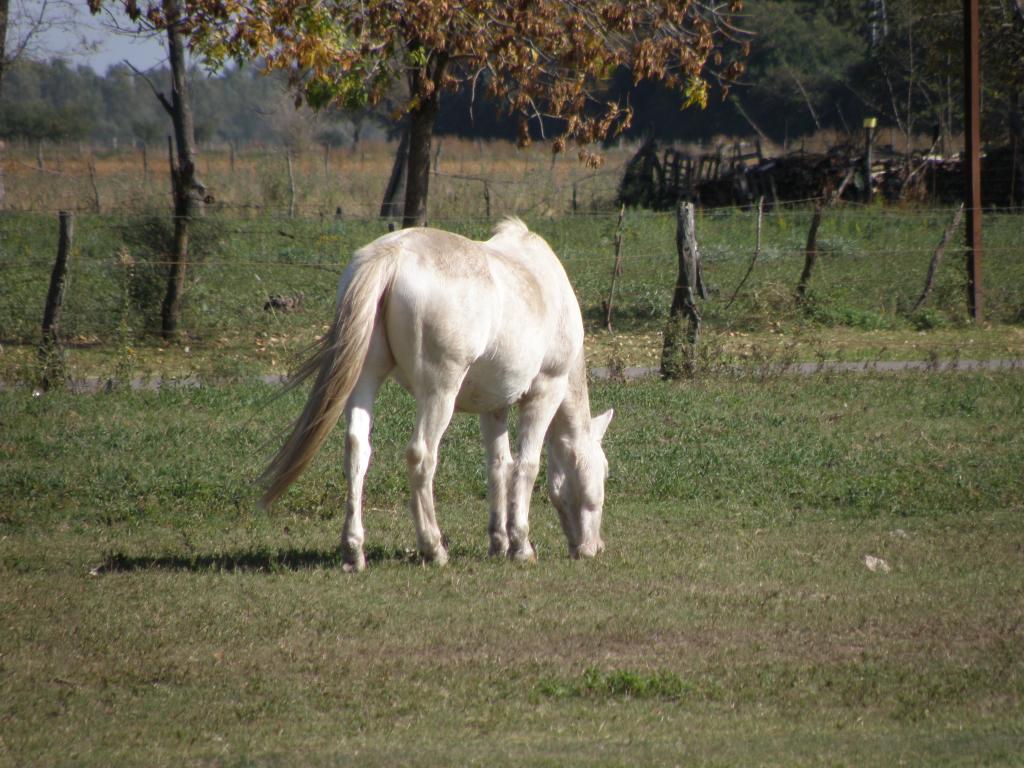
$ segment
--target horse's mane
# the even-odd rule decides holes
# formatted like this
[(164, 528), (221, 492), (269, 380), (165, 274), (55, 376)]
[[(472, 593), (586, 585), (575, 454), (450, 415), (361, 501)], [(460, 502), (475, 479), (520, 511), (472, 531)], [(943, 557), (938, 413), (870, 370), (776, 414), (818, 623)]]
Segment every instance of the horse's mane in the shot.
[(523, 238), (531, 234), (526, 224), (519, 218), (515, 216), (507, 216), (495, 226), (493, 233), (493, 237), (510, 236), (516, 236)]

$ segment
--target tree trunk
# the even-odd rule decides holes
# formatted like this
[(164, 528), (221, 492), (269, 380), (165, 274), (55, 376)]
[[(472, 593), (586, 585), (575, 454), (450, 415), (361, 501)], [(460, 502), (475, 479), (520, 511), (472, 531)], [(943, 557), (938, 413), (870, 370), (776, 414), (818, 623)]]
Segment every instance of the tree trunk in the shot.
[(439, 103), (439, 94), (435, 93), (409, 113), (409, 138), (406, 183), (406, 194), (402, 221), (403, 227), (426, 225), (429, 186), (432, 132), (436, 121)]
[(439, 109), (441, 86), (448, 59), (444, 54), (435, 54), (426, 66), (415, 69), (411, 75), (411, 92), (418, 105), (409, 111), (409, 141), (405, 204), (403, 214), (403, 227), (426, 225), (427, 206), (430, 172), (432, 135)]
[(196, 149), (193, 113), (189, 90), (183, 38), (178, 22), (182, 16), (178, 0), (162, 0), (168, 24), (167, 32), (172, 81), (171, 101), (161, 96), (161, 102), (172, 119), (177, 153), (171, 152), (172, 175), (175, 209), (174, 241), (166, 291), (162, 307), (161, 324), (161, 335), (167, 339), (173, 338), (177, 332), (188, 258), (188, 239), (190, 218), (201, 214), (205, 189), (196, 176)]
[(175, 215), (174, 230), (173, 250), (164, 300), (162, 306), (161, 321), (161, 335), (166, 339), (172, 339), (177, 333), (177, 327), (180, 316), (181, 301), (184, 290), (188, 252), (189, 219), (185, 216)]
[[(2, 95), (2, 88), (6, 62), (6, 41), (8, 29), (9, 9), (9, 4), (10, 0), (0, 0), (0, 95)], [(4, 149), (0, 146), (0, 209), (3, 209), (5, 196), (4, 175)]]
[(2, 95), (2, 87), (6, 64), (6, 42), (8, 29), (9, 11), (10, 0), (0, 0), (0, 95)]
[(381, 206), (379, 216), (383, 218), (399, 215), (401, 211), (399, 201), (400, 197), (404, 197), (404, 189), (406, 181), (409, 139), (409, 125), (406, 121), (402, 127), (401, 135), (391, 173)]

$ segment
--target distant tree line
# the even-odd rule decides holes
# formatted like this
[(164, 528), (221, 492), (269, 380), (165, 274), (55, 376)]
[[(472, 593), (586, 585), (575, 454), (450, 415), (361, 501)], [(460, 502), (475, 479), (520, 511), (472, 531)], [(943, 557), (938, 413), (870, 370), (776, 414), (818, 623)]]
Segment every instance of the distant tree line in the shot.
[[(74, 140), (129, 144), (161, 142), (170, 131), (168, 120), (149, 83), (164, 90), (171, 77), (167, 67), (140, 75), (124, 64), (114, 65), (103, 76), (84, 65), (73, 66), (59, 57), (46, 61), (21, 60), (7, 72), (0, 107), (0, 138), (55, 141)], [(281, 77), (264, 77), (253, 68), (227, 70), (213, 77), (197, 66), (192, 73), (192, 96), (195, 106), (197, 139), (202, 142), (262, 143), (270, 145), (314, 142), (338, 144), (351, 142), (353, 136), (373, 115), (314, 115), (307, 109), (297, 111)]]
[[(628, 100), (636, 115), (626, 135), (634, 138), (649, 130), (663, 140), (706, 141), (717, 135), (754, 135), (780, 143), (824, 129), (856, 133), (864, 116), (872, 115), (907, 135), (933, 135), (940, 146), (961, 130), (961, 0), (763, 0), (749, 2), (739, 23), (754, 33), (745, 75), (729, 90), (712, 89), (706, 108), (681, 109), (679, 94), (654, 81), (635, 85), (628, 71), (615, 71), (603, 85), (610, 99)], [(45, 62), (22, 58), (6, 72), (0, 108), (0, 139), (157, 142), (168, 133), (167, 119), (145, 79), (125, 65), (113, 66), (105, 75), (56, 59)], [(297, 145), (303, 143), (351, 144), (372, 131), (396, 133), (392, 104), (314, 113), (306, 106), (296, 109), (283, 75), (261, 76), (255, 67), (224, 69), (213, 77), (196, 68), (193, 87), (198, 141)], [(1021, 140), (1024, 77), (1024, 12), (1021, 0), (982, 0), (984, 134), (989, 141)], [(522, 129), (489, 100), (486, 87), (444, 94), (436, 124), (438, 135), (517, 139)], [(163, 88), (170, 75), (164, 70), (147, 73), (150, 80)], [(540, 139), (539, 126), (529, 125), (532, 136)]]

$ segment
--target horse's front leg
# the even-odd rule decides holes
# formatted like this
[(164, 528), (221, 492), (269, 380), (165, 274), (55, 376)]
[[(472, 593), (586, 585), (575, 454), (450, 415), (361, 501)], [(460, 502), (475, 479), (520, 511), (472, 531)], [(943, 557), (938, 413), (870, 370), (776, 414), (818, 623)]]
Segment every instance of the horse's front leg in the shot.
[(490, 555), (502, 557), (508, 553), (509, 545), (507, 530), (508, 496), (509, 482), (513, 465), (513, 461), (509, 445), (507, 420), (508, 416), (507, 408), (493, 413), (481, 414), (480, 419), (480, 428), (486, 457), (488, 480)]
[(536, 387), (529, 398), (520, 404), (519, 439), (519, 450), (513, 467), (509, 513), (507, 528), (509, 543), (508, 556), (517, 561), (536, 560), (536, 553), (529, 540), (529, 507), (533, 489), (539, 469), (540, 458), (546, 432), (564, 394), (564, 386), (553, 383), (542, 388)]

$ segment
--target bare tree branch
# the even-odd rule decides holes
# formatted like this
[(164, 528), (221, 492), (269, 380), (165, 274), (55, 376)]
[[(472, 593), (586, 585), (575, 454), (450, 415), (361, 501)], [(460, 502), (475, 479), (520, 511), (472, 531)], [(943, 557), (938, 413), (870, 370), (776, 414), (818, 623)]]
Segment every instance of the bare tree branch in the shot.
[(174, 112), (173, 106), (163, 93), (160, 92), (149, 76), (142, 72), (126, 59), (123, 62), (133, 71), (135, 75), (143, 79), (148, 85), (157, 99), (168, 114), (173, 116)]

